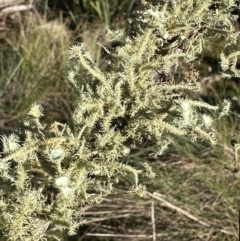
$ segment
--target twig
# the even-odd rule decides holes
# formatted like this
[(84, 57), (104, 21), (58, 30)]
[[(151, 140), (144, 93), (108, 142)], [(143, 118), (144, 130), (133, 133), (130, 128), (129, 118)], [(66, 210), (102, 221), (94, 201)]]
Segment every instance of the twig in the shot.
[[(134, 239), (139, 238), (137, 239), (142, 239), (146, 240), (148, 237), (149, 239), (153, 236), (151, 235), (144, 235), (140, 234), (136, 235), (129, 235), (119, 234), (115, 234), (99, 233), (87, 233), (86, 236), (99, 237), (105, 237), (122, 238), (128, 238), (132, 240), (134, 237)], [(166, 234), (157, 234), (156, 236), (159, 237), (163, 237), (168, 235)]]
[[(204, 226), (208, 227), (212, 227), (211, 225), (207, 223), (200, 220), (194, 216), (190, 214), (184, 210), (176, 206), (165, 200), (161, 197), (160, 198), (161, 194), (154, 192), (153, 194), (149, 192), (147, 192), (147, 195), (160, 201), (166, 206), (170, 208), (175, 210), (180, 213), (197, 222), (203, 225)], [(233, 235), (234, 234), (226, 230), (222, 229), (219, 230), (219, 231), (226, 234), (231, 235)]]
[(156, 234), (155, 225), (155, 221), (154, 206), (154, 200), (152, 200), (151, 207), (151, 219), (152, 223), (153, 237), (153, 241), (156, 241)]
[(86, 236), (90, 236), (101, 237), (115, 237), (130, 238), (145, 238), (150, 236), (147, 235), (131, 235), (117, 234), (97, 233), (87, 233)]
[(2, 10), (2, 13), (10, 13), (18, 11), (25, 11), (30, 10), (34, 7), (30, 4), (28, 5), (19, 5), (15, 6), (7, 7)]
[(86, 224), (87, 224), (99, 222), (106, 220), (120, 218), (128, 217), (132, 214), (127, 213), (129, 214), (117, 215), (112, 217), (98, 218), (94, 218), (93, 220), (89, 220), (83, 223)]

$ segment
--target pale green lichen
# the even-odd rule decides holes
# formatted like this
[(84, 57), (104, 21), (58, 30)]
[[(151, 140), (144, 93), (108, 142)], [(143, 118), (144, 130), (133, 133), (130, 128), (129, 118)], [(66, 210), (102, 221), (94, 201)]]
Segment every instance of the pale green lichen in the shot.
[[(112, 60), (108, 70), (102, 70), (97, 66), (84, 44), (77, 44), (71, 47), (68, 52), (69, 59), (74, 59), (78, 62), (69, 72), (67, 77), (79, 94), (78, 104), (73, 115), (74, 127), (72, 131), (66, 124), (54, 122), (48, 130), (39, 120), (43, 113), (43, 108), (37, 104), (33, 105), (24, 122), (26, 128), (24, 141), (20, 142), (16, 134), (2, 137), (3, 147), (0, 162), (0, 190), (1, 194), (0, 207), (1, 240), (61, 240), (61, 232), (67, 231), (69, 235), (73, 235), (78, 226), (84, 223), (83, 217), (85, 204), (99, 203), (104, 196), (112, 192), (114, 184), (118, 182), (120, 176), (129, 173), (133, 175), (133, 185), (130, 191), (143, 195), (147, 188), (139, 182), (140, 174), (153, 179), (155, 174), (146, 162), (141, 170), (122, 162), (134, 146), (141, 145), (144, 139), (150, 139), (156, 143), (154, 150), (156, 155), (162, 154), (174, 140), (173, 136), (187, 136), (191, 141), (204, 140), (216, 144), (216, 132), (213, 127), (213, 120), (210, 116), (203, 114), (202, 110), (217, 111), (218, 107), (187, 98), (189, 92), (199, 92), (198, 72), (188, 69), (180, 81), (174, 78), (180, 62), (187, 66), (197, 59), (207, 41), (212, 41), (217, 34), (225, 36), (231, 44), (238, 39), (231, 22), (234, 18), (230, 14), (234, 1), (230, 0), (220, 1), (216, 10), (209, 10), (214, 1), (188, 0), (160, 1), (158, 6), (149, 5), (145, 11), (139, 13), (139, 31), (135, 37), (124, 37), (119, 31), (108, 32), (116, 39), (122, 42), (122, 46), (109, 53)], [(234, 65), (240, 52), (235, 52), (229, 55), (221, 55), (223, 75), (240, 75)], [(83, 66), (95, 82), (95, 86), (90, 83), (79, 87), (75, 79), (79, 66)], [(231, 105), (225, 100), (219, 117), (228, 114)]]

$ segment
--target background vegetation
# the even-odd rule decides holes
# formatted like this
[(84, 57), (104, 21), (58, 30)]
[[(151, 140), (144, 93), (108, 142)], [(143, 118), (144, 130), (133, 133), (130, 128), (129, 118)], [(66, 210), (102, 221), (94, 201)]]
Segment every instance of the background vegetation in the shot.
[[(224, 79), (220, 78), (219, 55), (225, 44), (224, 40), (219, 37), (214, 44), (206, 45), (201, 65), (196, 63), (200, 72), (200, 79), (202, 86), (202, 94), (193, 98), (206, 100), (210, 104), (221, 105), (224, 98), (230, 99), (233, 103), (231, 116), (223, 118), (216, 122), (218, 133), (218, 144), (213, 147), (207, 143), (192, 143), (185, 138), (179, 138), (162, 157), (155, 158), (149, 155), (153, 147), (151, 142), (146, 142), (143, 148), (134, 150), (128, 158), (128, 163), (136, 166), (141, 162), (147, 161), (154, 169), (157, 175), (153, 181), (141, 180), (147, 185), (148, 195), (143, 198), (126, 193), (130, 186), (130, 182), (127, 177), (120, 181), (114, 192), (99, 205), (86, 206), (86, 221), (85, 226), (80, 227), (78, 235), (70, 238), (65, 236), (66, 240), (217, 240), (238, 240), (239, 230), (240, 177), (238, 173), (230, 172), (223, 167), (229, 165), (233, 159), (233, 151), (230, 141), (232, 136), (239, 133), (239, 110), (237, 105), (240, 94), (239, 79)], [(107, 58), (106, 53), (101, 51), (101, 44), (110, 48), (115, 48), (118, 43), (109, 46), (105, 37), (106, 27), (115, 28), (123, 28), (129, 35), (134, 35), (137, 10), (144, 8), (144, 1), (130, 0), (93, 0), (51, 1), (38, 0), (23, 4), (28, 7), (23, 11), (10, 10), (12, 6), (20, 6), (17, 2), (7, 5), (0, 1), (1, 18), (0, 39), (0, 135), (9, 134), (21, 127), (19, 121), (24, 118), (31, 105), (35, 102), (42, 103), (45, 112), (44, 121), (50, 124), (55, 121), (71, 124), (71, 117), (76, 104), (77, 95), (66, 79), (66, 70), (71, 66), (71, 62), (67, 61), (66, 54), (68, 47), (77, 42), (85, 41), (93, 53), (99, 66), (105, 63)], [(82, 69), (82, 74), (78, 76), (78, 82), (87, 82)], [(185, 71), (183, 65), (178, 72), (179, 76)], [(235, 26), (238, 32), (238, 21)]]

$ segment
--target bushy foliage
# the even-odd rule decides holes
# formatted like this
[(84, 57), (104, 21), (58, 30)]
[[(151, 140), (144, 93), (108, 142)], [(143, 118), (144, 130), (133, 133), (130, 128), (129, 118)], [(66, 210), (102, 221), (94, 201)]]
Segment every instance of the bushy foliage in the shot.
[[(213, 118), (206, 112), (210, 110), (219, 111), (219, 117), (227, 114), (231, 105), (226, 99), (222, 108), (188, 98), (190, 93), (200, 91), (201, 87), (193, 63), (199, 59), (204, 46), (218, 35), (225, 37), (230, 47), (237, 39), (232, 22), (237, 18), (231, 15), (232, 8), (236, 7), (234, 1), (229, 0), (217, 1), (186, 0), (164, 1), (156, 6), (147, 5), (145, 10), (139, 14), (139, 33), (133, 37), (126, 36), (120, 31), (109, 31), (112, 40), (119, 40), (122, 44), (113, 52), (107, 51), (112, 58), (105, 69), (99, 69), (83, 43), (72, 46), (68, 52), (68, 57), (75, 60), (76, 64), (68, 74), (68, 80), (79, 91), (79, 103), (73, 115), (74, 125), (73, 130), (66, 124), (55, 122), (49, 128), (39, 121), (44, 112), (40, 104), (33, 105), (24, 122), (24, 141), (16, 134), (2, 137), (3, 148), (0, 161), (1, 198), (0, 203), (1, 215), (0, 219), (2, 240), (61, 240), (61, 232), (67, 231), (69, 235), (73, 235), (78, 226), (83, 224), (84, 205), (101, 202), (102, 197), (110, 193), (119, 176), (132, 173), (134, 182), (131, 191), (143, 195), (146, 188), (139, 181), (139, 174), (154, 179), (154, 173), (148, 164), (143, 163), (141, 171), (121, 161), (121, 158), (127, 156), (133, 147), (141, 144), (144, 139), (150, 139), (156, 143), (155, 155), (161, 155), (173, 141), (174, 136), (188, 136), (191, 141), (206, 140), (212, 144), (216, 144), (216, 132), (213, 126)], [(239, 75), (235, 67), (238, 51), (229, 55), (221, 55), (223, 71), (229, 71), (224, 76)], [(81, 66), (85, 68), (95, 81), (81, 86), (75, 78)], [(187, 74), (182, 74), (180, 80), (175, 77), (180, 62), (188, 68)]]

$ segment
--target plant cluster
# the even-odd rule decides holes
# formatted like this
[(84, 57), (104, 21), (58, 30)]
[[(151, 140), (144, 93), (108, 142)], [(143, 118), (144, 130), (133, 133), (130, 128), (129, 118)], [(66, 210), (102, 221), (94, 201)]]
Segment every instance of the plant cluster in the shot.
[[(106, 68), (100, 70), (97, 66), (83, 43), (72, 46), (68, 51), (68, 58), (77, 62), (68, 73), (68, 80), (79, 93), (78, 105), (73, 114), (73, 129), (66, 124), (55, 122), (49, 127), (41, 123), (40, 119), (43, 114), (42, 105), (34, 104), (26, 117), (23, 130), (24, 139), (20, 140), (19, 135), (2, 136), (3, 148), (0, 161), (0, 190), (1, 194), (0, 209), (2, 214), (0, 218), (2, 240), (61, 240), (61, 233), (67, 231), (69, 235), (73, 235), (80, 224), (84, 224), (84, 205), (91, 203), (99, 203), (103, 197), (112, 192), (113, 186), (121, 175), (132, 173), (134, 182), (130, 191), (143, 195), (146, 187), (139, 182), (139, 174), (153, 179), (155, 175), (148, 163), (143, 163), (141, 171), (122, 161), (136, 145), (140, 146), (145, 139), (156, 142), (155, 155), (161, 155), (173, 141), (173, 136), (188, 136), (191, 141), (205, 140), (214, 145), (216, 141), (216, 132), (213, 126), (213, 118), (209, 115), (209, 111), (219, 111), (219, 117), (227, 115), (230, 108), (230, 102), (225, 100), (223, 108), (189, 98), (190, 93), (200, 91), (201, 86), (198, 80), (198, 74), (194, 69), (194, 63), (199, 59), (204, 46), (219, 34), (228, 40), (229, 47), (238, 40), (232, 22), (237, 19), (231, 14), (232, 8), (236, 7), (234, 1), (184, 0), (161, 1), (159, 5), (147, 5), (145, 10), (139, 14), (139, 31), (136, 36), (129, 37), (120, 31), (109, 31), (110, 39), (122, 42), (121, 46), (112, 51), (105, 49), (111, 57)], [(234, 65), (238, 56), (238, 52), (228, 55), (221, 54), (222, 71), (229, 71), (225, 76), (239, 75)], [(80, 67), (84, 67), (94, 81), (84, 85), (77, 83), (76, 76)], [(188, 67), (188, 72), (182, 75), (180, 79), (176, 78), (177, 69), (180, 62)]]

